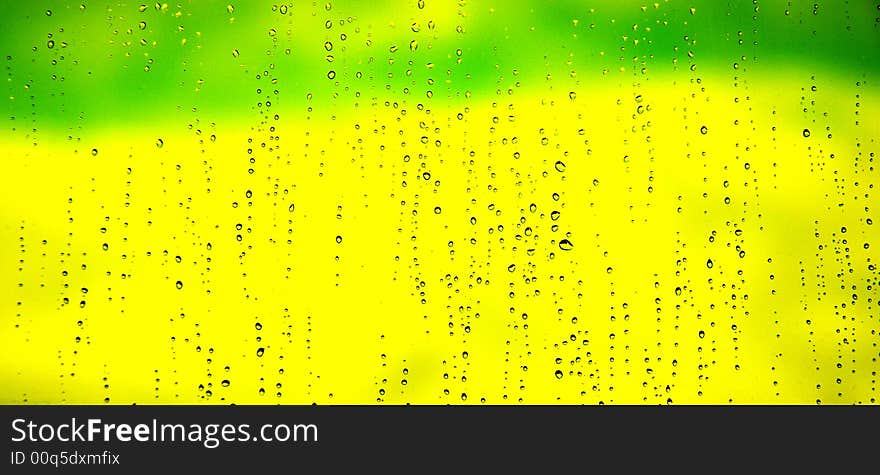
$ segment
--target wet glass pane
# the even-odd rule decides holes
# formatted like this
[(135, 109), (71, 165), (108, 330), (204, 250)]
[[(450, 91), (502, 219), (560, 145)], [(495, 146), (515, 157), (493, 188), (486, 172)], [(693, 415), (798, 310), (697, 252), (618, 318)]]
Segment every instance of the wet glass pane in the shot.
[(875, 1), (481, 1), (339, 1), (325, 2), (0, 2), (0, 138), (6, 182), (1, 191), (0, 403), (390, 403), (399, 404), (710, 403), (865, 404), (878, 402), (878, 207), (876, 158), (880, 130), (880, 5)]

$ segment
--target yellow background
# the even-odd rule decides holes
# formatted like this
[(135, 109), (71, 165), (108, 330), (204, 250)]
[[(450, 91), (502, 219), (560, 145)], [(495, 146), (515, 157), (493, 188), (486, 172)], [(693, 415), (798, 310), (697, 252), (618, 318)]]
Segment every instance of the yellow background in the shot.
[[(449, 64), (475, 64), (456, 60), (455, 25), (477, 32), (491, 19), (493, 5), (476, 4), (459, 22), (454, 5), (371, 10), (356, 2), (336, 19), (332, 10), (316, 3), (278, 15), (277, 7), (236, 5), (235, 15), (253, 15), (253, 33), (275, 44), (270, 50), (220, 48), (186, 64), (204, 69), (204, 84), (181, 79), (194, 102), (169, 98), (169, 106), (144, 110), (134, 92), (127, 115), (45, 121), (37, 95), (82, 90), (58, 83), (42, 90), (8, 66), (10, 121), (0, 137), (7, 182), (2, 188), (0, 339), (0, 401), (7, 403), (507, 404), (600, 403), (876, 403), (878, 368), (876, 174), (874, 164), (880, 120), (875, 61), (863, 70), (773, 59), (762, 63), (747, 43), (743, 63), (700, 64), (698, 44), (630, 55), (634, 40), (606, 33), (624, 47), (607, 51), (612, 67), (541, 66), (541, 56), (482, 57), (472, 69), (452, 72), (417, 59), (430, 46), (447, 47)], [(303, 82), (280, 70), (286, 57), (312, 54), (326, 63), (324, 15), (339, 29), (368, 24), (376, 57), (337, 52), (332, 80), (325, 69), (302, 68)], [(135, 25), (140, 13), (187, 19), (203, 8), (230, 24), (225, 4), (171, 6), (139, 12), (136, 5), (119, 4), (109, 16)], [(666, 2), (649, 9), (677, 11), (666, 20), (689, 21), (719, 13)], [(411, 47), (416, 14), (428, 15), (440, 31)], [(596, 24), (647, 11), (634, 4), (596, 12)], [(97, 55), (111, 43), (83, 40), (68, 26), (69, 42)], [(418, 60), (393, 76), (390, 45)], [(240, 77), (211, 77), (211, 60), (234, 63)], [(511, 27), (524, 51), (549, 46)], [(208, 37), (185, 30), (191, 42), (236, 41), (235, 35)], [(234, 89), (249, 89), (250, 105), (236, 112)], [(294, 49), (290, 54), (265, 32), (272, 24)], [(492, 78), (472, 89), (459, 73)], [(133, 54), (130, 69), (141, 75), (145, 56)], [(526, 26), (535, 15), (522, 6)], [(283, 30), (301, 20), (304, 29)], [(198, 96), (216, 94), (202, 106)]]

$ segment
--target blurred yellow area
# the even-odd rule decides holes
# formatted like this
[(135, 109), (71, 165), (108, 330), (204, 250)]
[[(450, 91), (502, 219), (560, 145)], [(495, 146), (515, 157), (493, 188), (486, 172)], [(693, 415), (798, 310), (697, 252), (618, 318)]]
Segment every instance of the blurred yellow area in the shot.
[[(414, 103), (381, 102), (324, 119), (269, 118), (260, 126), (232, 118), (186, 127), (161, 123), (87, 130), (76, 140), (44, 134), (38, 142), (4, 138), (7, 178), (0, 202), (3, 287), (14, 294), (0, 302), (0, 377), (3, 403), (437, 404), (670, 403), (876, 403), (878, 345), (876, 248), (874, 151), (880, 131), (880, 101), (865, 87), (855, 116), (854, 84), (837, 79), (808, 82), (809, 74), (787, 69), (778, 75), (751, 77), (746, 88), (725, 76), (702, 74), (699, 80), (655, 75), (638, 87), (611, 77), (573, 91), (501, 87), (498, 96)], [(832, 114), (833, 127), (820, 127), (802, 113), (804, 93)]]

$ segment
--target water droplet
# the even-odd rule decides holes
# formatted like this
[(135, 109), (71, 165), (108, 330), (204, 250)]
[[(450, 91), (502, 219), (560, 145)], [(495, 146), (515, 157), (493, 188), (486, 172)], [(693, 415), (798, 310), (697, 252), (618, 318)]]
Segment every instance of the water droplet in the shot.
[(569, 251), (573, 249), (573, 244), (570, 240), (566, 239), (562, 239), (561, 241), (560, 239), (558, 246), (561, 250), (565, 251)]

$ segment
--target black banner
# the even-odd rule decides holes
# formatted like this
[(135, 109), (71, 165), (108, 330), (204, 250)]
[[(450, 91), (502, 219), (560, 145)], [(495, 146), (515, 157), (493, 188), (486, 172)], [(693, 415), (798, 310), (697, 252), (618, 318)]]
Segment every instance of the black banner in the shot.
[(4, 426), (5, 460), (1, 473), (139, 473), (145, 470), (196, 470), (200, 473), (276, 469), (281, 473), (295, 473), (305, 469), (326, 472), (347, 468), (373, 472), (435, 473), (438, 469), (469, 471), (531, 468), (541, 474), (565, 467), (580, 467), (582, 472), (600, 466), (623, 472), (638, 466), (660, 470), (694, 468), (709, 472), (737, 467), (789, 469), (826, 463), (838, 470), (876, 461), (880, 407), (814, 407), (704, 406), (680, 407), (622, 406), (19, 406), (0, 406)]

